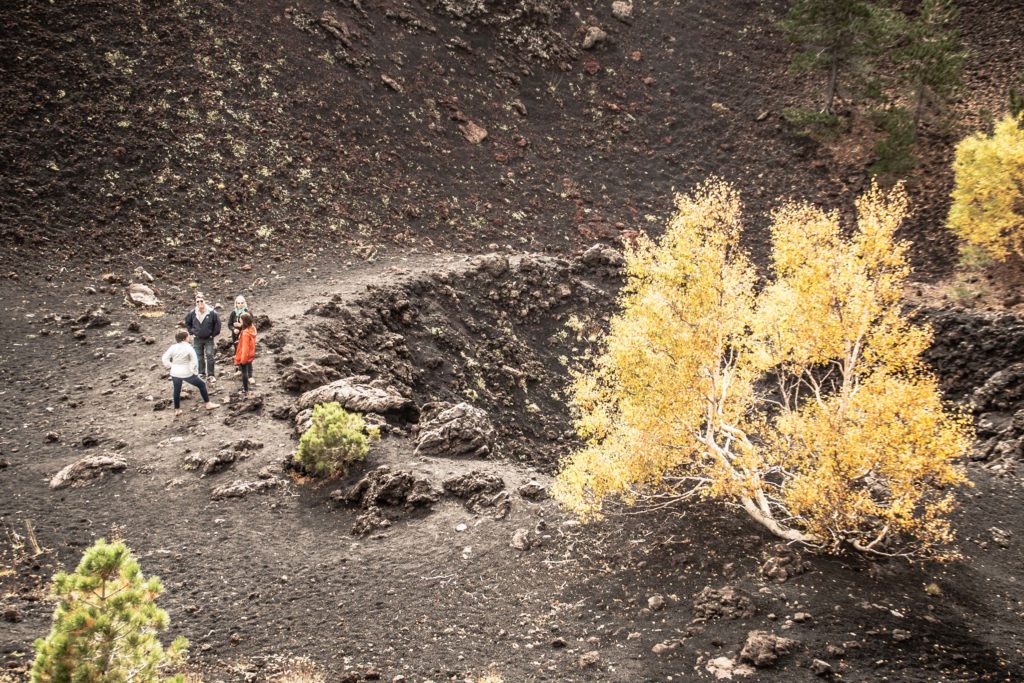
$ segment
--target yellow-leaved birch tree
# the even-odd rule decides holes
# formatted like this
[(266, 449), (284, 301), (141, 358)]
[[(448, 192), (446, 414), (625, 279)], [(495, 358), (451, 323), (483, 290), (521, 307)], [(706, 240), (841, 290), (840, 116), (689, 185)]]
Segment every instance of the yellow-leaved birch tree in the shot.
[(973, 436), (967, 419), (942, 404), (938, 383), (919, 358), (931, 341), (930, 329), (910, 322), (901, 310), (900, 291), (909, 272), (904, 245), (894, 236), (909, 207), (902, 187), (886, 193), (874, 187), (857, 202), (858, 222), (853, 237), (843, 238), (838, 216), (805, 204), (786, 204), (772, 214), (773, 280), (760, 288), (753, 268), (739, 244), (742, 208), (738, 193), (726, 183), (713, 179), (691, 194), (676, 197), (677, 210), (658, 243), (644, 237), (626, 253), (626, 283), (609, 330), (587, 368), (576, 373), (570, 392), (584, 446), (563, 462), (555, 487), (556, 499), (585, 519), (600, 516), (606, 501), (671, 501), (703, 496), (734, 504), (779, 537), (832, 551), (848, 546), (883, 554), (937, 554), (952, 540), (947, 516), (953, 505), (952, 488), (966, 481), (958, 461), (966, 452)]
[(968, 244), (982, 249), (993, 258), (1004, 262), (1012, 252), (1024, 259), (1024, 114), (1015, 117), (1007, 116), (997, 123), (992, 134), (976, 133), (962, 140), (957, 146), (954, 164), (955, 184), (948, 221), (949, 227)]

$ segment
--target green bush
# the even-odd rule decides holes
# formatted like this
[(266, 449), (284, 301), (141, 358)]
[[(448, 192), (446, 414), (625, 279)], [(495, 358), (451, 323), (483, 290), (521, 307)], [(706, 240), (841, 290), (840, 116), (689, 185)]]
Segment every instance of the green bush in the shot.
[(155, 599), (164, 591), (158, 577), (144, 578), (130, 550), (121, 542), (109, 543), (101, 539), (86, 551), (74, 574), (59, 573), (54, 577), (53, 594), (59, 600), (49, 637), (35, 641), (36, 658), (31, 673), (31, 683), (68, 683), (82, 681), (99, 683), (184, 683), (182, 675), (165, 675), (165, 668), (180, 662), (188, 643), (180, 636), (165, 650), (155, 635), (168, 627), (168, 617), (165, 611), (155, 605)]
[(316, 405), (313, 411), (311, 427), (301, 436), (299, 446), (294, 458), (304, 471), (321, 476), (333, 476), (345, 472), (349, 465), (362, 460), (368, 451), (370, 441), (379, 438), (379, 430), (375, 428), (367, 428), (364, 420), (360, 415), (348, 412), (337, 402)]

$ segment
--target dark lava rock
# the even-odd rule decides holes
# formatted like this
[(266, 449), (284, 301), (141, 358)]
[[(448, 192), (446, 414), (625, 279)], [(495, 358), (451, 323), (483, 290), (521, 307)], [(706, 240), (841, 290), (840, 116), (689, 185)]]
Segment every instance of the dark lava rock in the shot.
[(283, 485), (283, 481), (279, 479), (263, 479), (256, 481), (237, 481), (224, 485), (216, 487), (211, 491), (211, 499), (218, 500), (230, 498), (240, 498), (248, 495), (252, 493), (260, 493)]
[(237, 416), (262, 410), (264, 403), (264, 399), (262, 395), (249, 393), (251, 394), (240, 398), (229, 404), (228, 411), (231, 416)]
[(446, 404), (428, 404), (424, 406), (415, 454), (419, 456), (453, 457), (462, 456), (485, 458), (490, 454), (495, 432), (494, 428), (485, 411), (465, 403), (460, 403), (453, 406)]
[(504, 490), (505, 484), (502, 478), (496, 475), (474, 470), (460, 475), (455, 475), (444, 480), (442, 486), (445, 492), (455, 497), (467, 499), (481, 493), (492, 494)]
[(706, 619), (723, 618), (735, 619), (740, 618), (751, 618), (756, 614), (757, 610), (752, 598), (748, 593), (729, 585), (719, 589), (705, 588), (695, 597), (693, 603), (695, 616)]
[(546, 487), (538, 482), (532, 480), (520, 486), (517, 490), (519, 494), (522, 498), (536, 502), (544, 500), (548, 497), (548, 492)]
[(392, 526), (392, 521), (384, 515), (380, 508), (375, 506), (371, 506), (366, 511), (359, 515), (354, 523), (351, 531), (353, 535), (362, 536), (377, 530)]
[(408, 507), (427, 506), (437, 501), (440, 495), (434, 488), (429, 479), (406, 470), (392, 470), (387, 466), (381, 466), (366, 475), (346, 492), (336, 491), (331, 494), (331, 498), (337, 501), (359, 506), (365, 509), (381, 506), (404, 506)]
[(187, 470), (199, 470), (202, 476), (206, 476), (226, 469), (238, 459), (238, 452), (230, 449), (223, 449), (216, 454), (211, 456), (204, 456), (197, 453), (193, 453), (186, 456), (183, 462), (183, 468)]
[(800, 575), (810, 570), (812, 566), (810, 562), (803, 559), (800, 553), (792, 547), (780, 543), (775, 545), (773, 549), (774, 554), (765, 561), (761, 568), (762, 575), (777, 582), (782, 583), (795, 576)]
[(324, 367), (315, 363), (298, 363), (287, 368), (282, 374), (281, 382), (284, 389), (288, 391), (305, 392), (329, 383), (339, 378), (339, 373), (336, 369)]

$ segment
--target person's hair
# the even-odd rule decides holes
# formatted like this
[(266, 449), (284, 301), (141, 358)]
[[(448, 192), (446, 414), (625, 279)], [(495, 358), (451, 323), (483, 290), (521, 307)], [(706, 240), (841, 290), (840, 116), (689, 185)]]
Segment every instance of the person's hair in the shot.
[(205, 297), (202, 292), (196, 292), (194, 296), (194, 298), (196, 302), (200, 301), (204, 301), (205, 303)]
[(241, 314), (239, 318), (241, 325), (241, 329), (245, 329), (253, 325), (253, 318), (251, 314), (247, 312)]
[(235, 297), (235, 302), (236, 306), (239, 301), (240, 301), (244, 304), (242, 305), (247, 305), (247, 301), (243, 295), (239, 295)]
[(178, 329), (175, 334), (175, 338), (177, 342), (182, 342), (186, 340), (189, 335), (188, 331), (185, 329)]

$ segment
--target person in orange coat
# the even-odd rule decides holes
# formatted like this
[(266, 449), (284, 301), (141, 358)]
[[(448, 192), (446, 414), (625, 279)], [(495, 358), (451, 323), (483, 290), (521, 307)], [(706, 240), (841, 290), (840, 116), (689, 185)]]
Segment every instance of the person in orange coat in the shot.
[(242, 384), (242, 394), (247, 394), (249, 390), (249, 379), (252, 373), (252, 364), (255, 357), (256, 341), (256, 329), (253, 322), (253, 318), (250, 313), (246, 312), (240, 316), (241, 327), (233, 363), (240, 369)]

